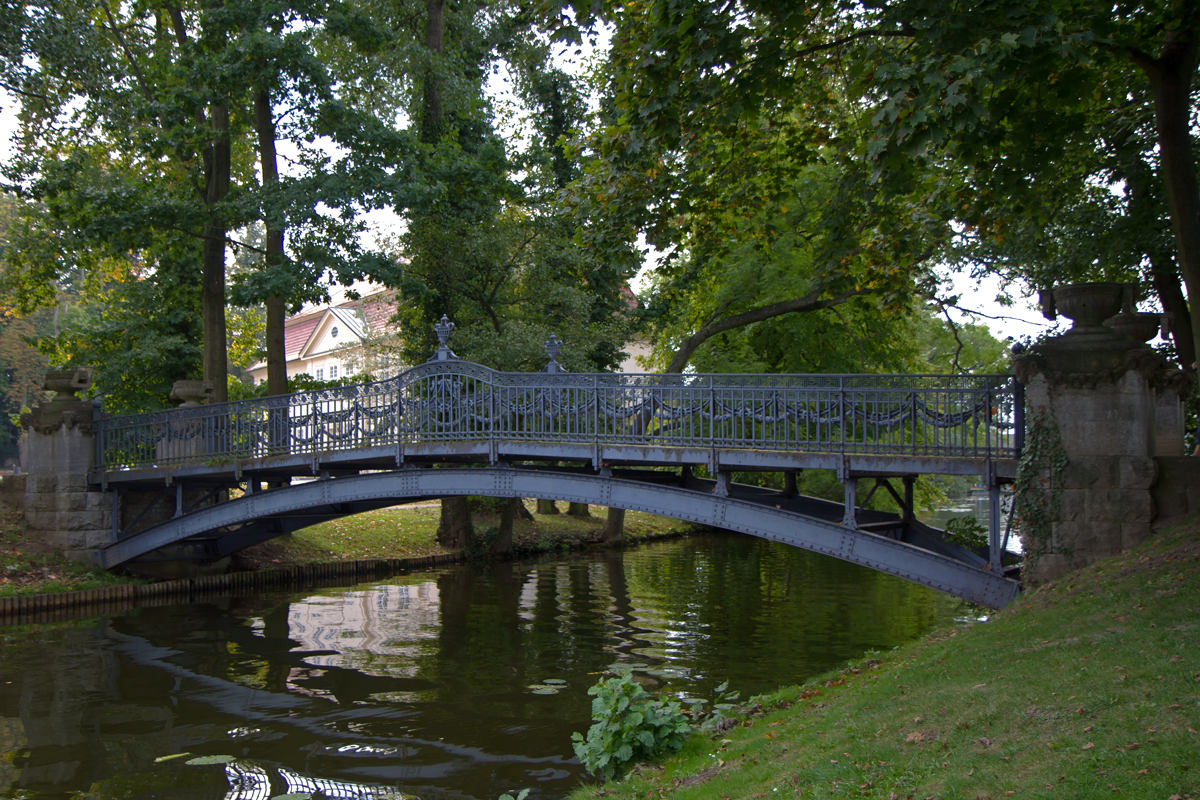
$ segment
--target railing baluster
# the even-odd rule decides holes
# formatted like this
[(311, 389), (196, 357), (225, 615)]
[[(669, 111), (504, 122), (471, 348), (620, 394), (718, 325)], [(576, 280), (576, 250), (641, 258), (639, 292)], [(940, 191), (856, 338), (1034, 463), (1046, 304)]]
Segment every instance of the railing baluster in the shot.
[(309, 454), (421, 442), (480, 441), (495, 451), (501, 439), (591, 445), (597, 454), (605, 443), (685, 447), (735, 447), (780, 451), (1008, 459), (1020, 452), (1024, 410), (1019, 385), (1007, 376), (733, 376), (708, 375), (630, 376), (551, 374), (524, 375), (492, 373), (472, 364), (442, 362), (429, 369), (418, 367), (385, 383), (95, 420), (95, 465), (105, 472), (266, 457), (282, 453)]

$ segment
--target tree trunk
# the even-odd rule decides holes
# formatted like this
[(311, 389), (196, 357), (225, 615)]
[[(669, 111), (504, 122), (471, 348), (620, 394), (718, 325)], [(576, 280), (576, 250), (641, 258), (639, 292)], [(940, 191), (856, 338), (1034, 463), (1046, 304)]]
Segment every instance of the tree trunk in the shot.
[(589, 505), (585, 503), (570, 502), (568, 508), (567, 515), (575, 517), (589, 518), (592, 516), (589, 509)]
[[(1190, 375), (1194, 372), (1193, 364), (1196, 358), (1193, 330), (1187, 299), (1184, 295), (1178, 270), (1169, 253), (1156, 247), (1148, 250), (1145, 254), (1151, 265), (1151, 275), (1154, 287), (1164, 311), (1169, 312), (1173, 318), (1171, 334), (1182, 369)], [(1128, 187), (1129, 205), (1129, 216), (1136, 226), (1153, 226), (1160, 217), (1161, 209), (1149, 188), (1155, 177), (1152, 167), (1144, 161), (1139, 153), (1129, 158), (1130, 165), (1123, 176)]]
[(517, 507), (520, 503), (520, 498), (511, 498), (504, 504), (499, 523), (498, 535), (491, 549), (492, 553), (498, 555), (508, 555), (512, 553), (513, 547), (513, 526), (517, 511)]
[[(266, 352), (268, 395), (282, 395), (288, 392), (285, 344), (285, 324), (286, 310), (285, 297), (274, 294), (266, 297)], [(254, 91), (255, 126), (258, 140), (263, 189), (269, 206), (273, 188), (279, 183), (276, 144), (276, 129), (269, 94), (266, 90)], [(270, 271), (284, 264), (284, 222), (268, 211), (263, 216), (266, 232), (265, 270)]]
[(205, 153), (206, 171), (205, 203), (208, 208), (208, 216), (203, 229), (203, 245), (201, 291), (201, 306), (204, 335), (203, 356), (203, 379), (212, 382), (214, 390), (213, 402), (223, 402), (228, 399), (227, 374), (227, 337), (225, 315), (226, 302), (225, 289), (226, 224), (221, 212), (213, 208), (228, 195), (231, 175), (231, 149), (229, 133), (229, 113), (227, 105), (219, 103), (211, 107), (210, 124), (213, 136)]
[(601, 543), (607, 546), (615, 547), (624, 545), (624, 534), (623, 529), (625, 510), (609, 507), (605, 523), (601, 530)]
[(451, 549), (462, 549), (469, 546), (474, 536), (474, 530), (470, 511), (466, 497), (446, 497), (441, 500), (441, 515), (436, 540), (441, 546)]
[[(1152, 89), (1158, 142), (1161, 162), (1159, 172), (1163, 179), (1176, 247), (1178, 268), (1186, 286), (1188, 297), (1200, 297), (1200, 193), (1198, 189), (1190, 119), (1191, 111), (1190, 94), (1200, 48), (1200, 26), (1193, 17), (1182, 21), (1179, 27), (1166, 30), (1161, 58), (1155, 59), (1139, 51), (1130, 51), (1133, 60), (1147, 75)], [(1193, 353), (1200, 353), (1200, 319), (1192, 319)]]
[(538, 499), (537, 502), (537, 513), (543, 515), (555, 515), (560, 513), (554, 500)]
[(1173, 318), (1171, 334), (1182, 369), (1190, 375), (1195, 373), (1196, 347), (1188, 302), (1183, 292), (1178, 271), (1170, 259), (1152, 253), (1149, 257), (1154, 285), (1164, 311), (1169, 312)]
[[(423, 143), (434, 144), (440, 141), (443, 130), (443, 112), (441, 98), (441, 83), (435, 66), (425, 71), (422, 101), (421, 137)], [(444, 0), (427, 0), (426, 46), (432, 53), (441, 54), (443, 50), (444, 30)]]
[(523, 499), (519, 498), (516, 507), (516, 519), (531, 521), (535, 518), (533, 516), (526, 507)]

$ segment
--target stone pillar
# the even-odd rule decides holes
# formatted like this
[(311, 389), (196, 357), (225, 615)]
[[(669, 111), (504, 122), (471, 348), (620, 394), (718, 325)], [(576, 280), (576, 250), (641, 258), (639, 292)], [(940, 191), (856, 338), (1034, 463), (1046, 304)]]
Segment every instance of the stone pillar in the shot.
[[(1022, 463), (1017, 490), (1035, 493), (1037, 502), (1048, 512), (1040, 525), (1022, 519), (1022, 536), (1026, 551), (1026, 579), (1035, 584), (1137, 545), (1150, 536), (1155, 507), (1151, 493), (1160, 472), (1155, 458), (1163, 448), (1177, 456), (1182, 446), (1180, 397), (1186, 392), (1185, 376), (1150, 348), (1087, 319), (1088, 312), (1104, 321), (1103, 302), (1093, 301), (1100, 309), (1064, 308), (1077, 324), (1066, 334), (1046, 340), (1028, 354), (1018, 356), (1013, 363), (1018, 380), (1026, 386), (1026, 454), (1044, 453), (1038, 464)], [(1115, 314), (1120, 302), (1119, 284), (1098, 284), (1057, 288), (1054, 299), (1063, 307), (1060, 291), (1117, 285)]]
[(89, 551), (110, 541), (112, 524), (110, 499), (105, 492), (89, 490), (88, 476), (93, 463), (94, 443), (92, 432), (94, 413), (92, 404), (76, 397), (74, 392), (87, 389), (91, 383), (91, 367), (74, 370), (51, 371), (46, 374), (44, 388), (58, 393), (51, 401), (36, 407), (21, 418), (26, 437), (22, 470), (26, 473), (24, 505), (26, 518), (30, 531), (70, 557), (89, 559)]

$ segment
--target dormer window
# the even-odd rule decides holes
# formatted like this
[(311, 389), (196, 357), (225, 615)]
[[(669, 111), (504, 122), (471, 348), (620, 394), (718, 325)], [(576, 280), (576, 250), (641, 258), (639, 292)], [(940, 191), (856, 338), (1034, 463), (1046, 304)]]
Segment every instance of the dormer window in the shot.
[(330, 333), (331, 338), (338, 338), (339, 330), (337, 326), (333, 326)]

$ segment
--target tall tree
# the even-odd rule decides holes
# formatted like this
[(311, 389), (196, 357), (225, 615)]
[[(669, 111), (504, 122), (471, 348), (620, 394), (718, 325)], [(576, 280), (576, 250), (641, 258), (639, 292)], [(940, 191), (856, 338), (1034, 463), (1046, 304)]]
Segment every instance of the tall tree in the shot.
[(111, 5), (90, 0), (51, 0), (23, 5), (12, 47), (0, 59), (0, 78), (22, 98), (20, 147), (6, 171), (26, 195), (43, 202), (50, 219), (75, 228), (75, 236), (83, 247), (110, 253), (136, 252), (167, 236), (190, 238), (196, 251), (191, 258), (201, 290), (201, 313), (204, 329), (203, 373), (214, 382), (219, 399), (225, 391), (225, 256), (228, 230), (236, 221), (226, 200), (236, 167), (233, 152), (230, 107), (239, 89), (225, 83), (217, 64), (226, 53), (226, 22), (220, 5), (151, 8)]
[[(614, 115), (595, 137), (596, 186), (583, 188), (597, 203), (612, 203), (614, 220), (674, 246), (678, 222), (721, 211), (683, 177), (709, 146), (736, 140), (733, 133), (765, 124), (793, 124), (794, 136), (772, 136), (783, 156), (802, 168), (822, 153), (836, 153), (839, 179), (816, 251), (827, 268), (849, 267), (880, 233), (891, 262), (908, 269), (947, 243), (964, 223), (992, 235), (994, 224), (1018, 216), (1036, 225), (1061, 208), (1047, 186), (1064, 186), (1063, 166), (1095, 140), (1096, 130), (1121, 128), (1131, 100), (1147, 97), (1155, 131), (1142, 155), (1157, 168), (1173, 229), (1178, 269), (1189, 287), (1193, 282), (1196, 220), (1193, 135), (1185, 123), (1195, 105), (1197, 15), (1194, 0), (1113, 8), (1057, 2), (991, 4), (986, 10), (934, 0), (902, 0), (860, 7), (832, 2), (725, 4), (657, 0), (644, 4), (572, 4), (576, 19), (585, 24), (598, 13), (616, 25), (610, 71)], [(556, 32), (560, 38), (579, 38), (580, 27), (565, 24)], [(1095, 177), (1067, 168), (1079, 188)], [(837, 205), (849, 210), (847, 224), (838, 225)], [(762, 320), (755, 313), (730, 322)], [(716, 173), (723, 161), (715, 159), (707, 172)], [(745, 153), (766, 152), (752, 143)]]

